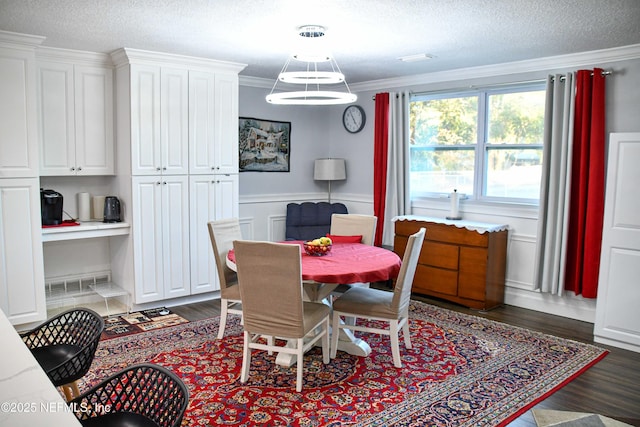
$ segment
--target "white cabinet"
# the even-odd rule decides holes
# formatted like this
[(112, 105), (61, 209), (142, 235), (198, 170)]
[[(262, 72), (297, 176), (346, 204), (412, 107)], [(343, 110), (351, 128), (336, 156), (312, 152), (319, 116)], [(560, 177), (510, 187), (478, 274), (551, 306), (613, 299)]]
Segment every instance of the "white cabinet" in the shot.
[(46, 318), (46, 311), (42, 244), (40, 235), (41, 225), (38, 167), (37, 112), (35, 49), (45, 38), (0, 31), (0, 308), (14, 325), (40, 322)]
[(611, 133), (609, 146), (603, 232), (594, 335), (594, 341), (640, 352), (640, 312), (637, 305), (640, 300), (640, 287), (637, 282), (640, 275), (640, 218), (638, 211), (640, 204), (637, 195), (637, 184), (640, 180), (640, 170), (637, 165), (640, 161), (640, 133)]
[(238, 216), (239, 182), (237, 173), (226, 175), (191, 175), (190, 180), (190, 225), (191, 281), (191, 293), (195, 294), (219, 290), (220, 286), (214, 257), (207, 226), (208, 222), (213, 220)]
[(238, 76), (235, 74), (189, 71), (189, 138), (190, 174), (196, 174), (238, 173)]
[(133, 175), (188, 174), (188, 118), (189, 110), (188, 71), (183, 69), (150, 65), (133, 64), (130, 69), (131, 87), (131, 150)]
[(184, 176), (140, 176), (132, 178), (133, 192), (132, 223), (135, 289), (135, 303), (144, 303), (188, 295), (190, 291), (189, 264), (189, 211), (188, 178)]
[(215, 291), (219, 289), (206, 222), (213, 219), (238, 215), (238, 142), (237, 138), (238, 116), (238, 73), (245, 67), (241, 64), (122, 48), (110, 54), (116, 69), (117, 154), (129, 179), (117, 176), (118, 193), (131, 213), (132, 240), (122, 245), (122, 252), (133, 256), (116, 256), (118, 267), (124, 272), (120, 281), (131, 284), (135, 305)]
[(43, 259), (43, 252), (40, 234), (41, 230), (39, 182), (37, 178), (2, 178), (0, 184), (0, 307), (14, 325), (43, 321), (46, 317), (46, 310)]
[[(0, 177), (38, 177), (38, 151), (35, 72), (35, 45), (39, 44), (44, 38), (22, 35), (0, 31)], [(30, 48), (29, 43), (35, 44)]]
[(40, 60), (37, 67), (40, 152), (40, 175), (45, 176), (92, 175), (114, 175), (113, 103), (113, 74), (110, 68), (85, 65), (75, 65), (71, 62), (64, 62)]

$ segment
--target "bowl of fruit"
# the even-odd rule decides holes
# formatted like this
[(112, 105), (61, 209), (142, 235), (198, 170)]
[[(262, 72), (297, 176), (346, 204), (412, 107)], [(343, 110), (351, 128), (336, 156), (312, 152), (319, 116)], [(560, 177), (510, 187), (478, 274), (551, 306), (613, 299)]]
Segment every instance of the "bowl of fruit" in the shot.
[(330, 238), (326, 237), (321, 237), (319, 238), (304, 242), (303, 246), (305, 251), (308, 255), (315, 256), (323, 256), (328, 254), (331, 250), (332, 246), (332, 242)]

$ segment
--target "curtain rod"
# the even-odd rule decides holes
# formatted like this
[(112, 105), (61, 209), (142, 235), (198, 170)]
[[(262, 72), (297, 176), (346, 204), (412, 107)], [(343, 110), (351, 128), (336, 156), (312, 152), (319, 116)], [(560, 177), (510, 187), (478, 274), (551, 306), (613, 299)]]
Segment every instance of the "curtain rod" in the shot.
[[(470, 89), (482, 87), (492, 87), (507, 86), (523, 84), (536, 83), (541, 83), (546, 81), (546, 79), (539, 79), (535, 80), (523, 81), (517, 82), (501, 83), (492, 85), (482, 86), (471, 85), (463, 88), (446, 89), (430, 92), (428, 93), (449, 92), (453, 92)], [(601, 72), (601, 76), (606, 77), (614, 74), (614, 70), (604, 70)], [(565, 76), (560, 76), (561, 81), (565, 80)], [(375, 101), (375, 95), (373, 95), (371, 100)], [(593, 77), (593, 72), (591, 74)]]

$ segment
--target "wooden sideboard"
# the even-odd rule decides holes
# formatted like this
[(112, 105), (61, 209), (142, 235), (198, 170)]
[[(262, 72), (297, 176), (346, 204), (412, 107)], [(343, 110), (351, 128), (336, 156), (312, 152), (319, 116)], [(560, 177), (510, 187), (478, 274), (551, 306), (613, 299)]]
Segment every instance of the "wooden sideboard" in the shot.
[(414, 293), (436, 297), (476, 309), (487, 310), (500, 305), (504, 302), (504, 293), (508, 231), (508, 225), (484, 223), (460, 220), (455, 221), (429, 217), (410, 216), (394, 217), (395, 227), (394, 251), (402, 258), (409, 236), (424, 226), (427, 230), (418, 263), (412, 289)]

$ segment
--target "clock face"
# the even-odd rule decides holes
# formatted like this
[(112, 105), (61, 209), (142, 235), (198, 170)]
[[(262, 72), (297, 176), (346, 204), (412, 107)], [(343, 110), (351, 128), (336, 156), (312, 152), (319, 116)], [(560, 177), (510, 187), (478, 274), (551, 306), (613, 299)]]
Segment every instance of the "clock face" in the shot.
[(365, 124), (366, 118), (364, 111), (360, 106), (355, 105), (351, 105), (344, 110), (343, 117), (343, 124), (346, 130), (351, 133), (356, 133), (362, 130)]

